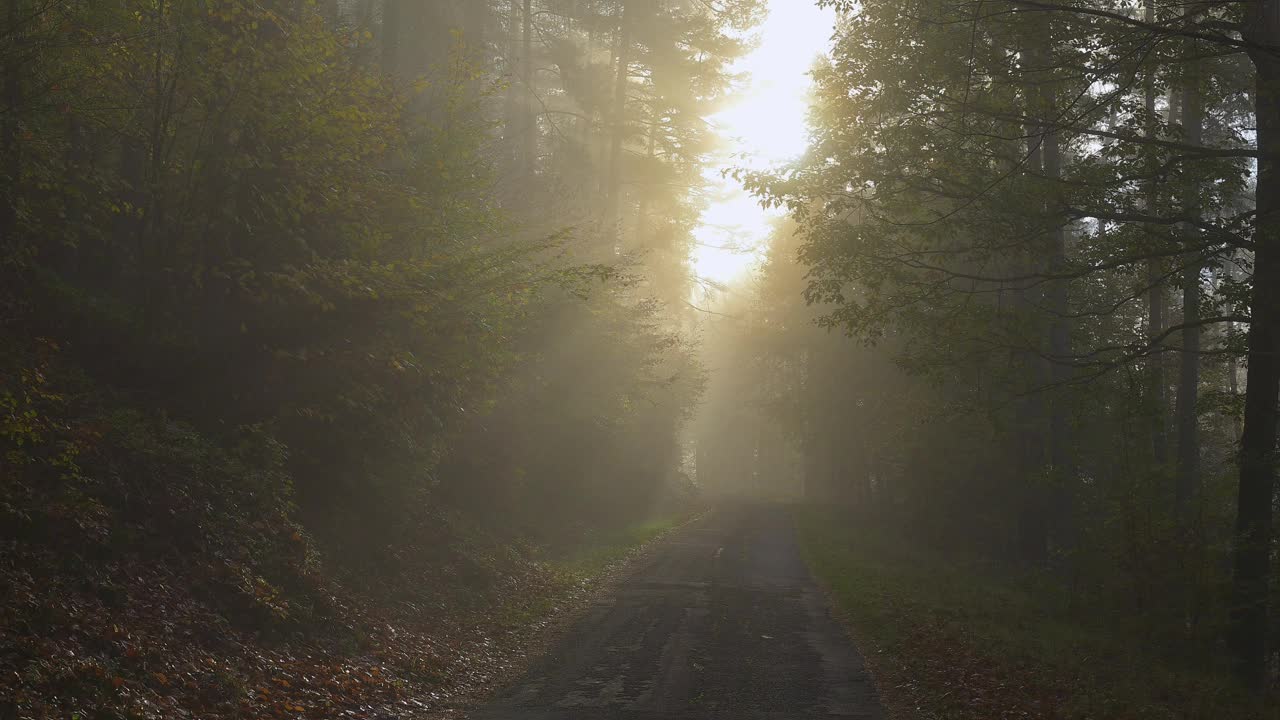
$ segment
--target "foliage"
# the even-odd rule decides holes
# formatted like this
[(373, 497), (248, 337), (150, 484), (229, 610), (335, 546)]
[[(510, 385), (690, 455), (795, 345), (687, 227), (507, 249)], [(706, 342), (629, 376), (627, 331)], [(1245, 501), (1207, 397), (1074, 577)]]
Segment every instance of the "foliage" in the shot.
[(829, 589), (868, 657), (886, 704), (914, 717), (977, 718), (1028, 716), (1047, 718), (1186, 718), (1263, 717), (1263, 709), (1240, 694), (1221, 667), (1210, 673), (1184, 667), (1179, 659), (1154, 652), (1128, 622), (1088, 614), (1076, 600), (1078, 589), (1060, 587), (1052, 578), (1009, 579), (962, 553), (945, 553), (917, 546), (912, 539), (872, 520), (809, 508), (796, 511), (802, 547), (809, 565)]
[[(9, 600), (2, 604), (6, 710), (26, 716), (374, 716), (382, 706), (473, 683), (493, 639), (516, 630), (481, 621), (481, 612), (509, 602), (531, 624), (577, 586), (533, 560), (532, 546), (551, 540), (572, 547), (604, 526), (626, 526), (693, 502), (679, 438), (703, 384), (682, 301), (691, 282), (684, 257), (697, 214), (701, 167), (716, 145), (705, 121), (734, 81), (727, 71), (761, 5), (739, 0), (718, 8), (673, 5), (657, 15), (634, 3), (536, 3), (525, 24), (505, 3), (125, 0), (117, 3), (11, 1), (0, 10), (0, 354), (0, 505)], [(549, 87), (518, 39), (535, 31), (566, 54), (562, 87)], [(629, 36), (621, 108), (613, 104), (619, 70), (602, 49)], [(563, 98), (579, 104), (586, 122), (564, 134)]]
[[(826, 2), (840, 13), (830, 55), (815, 66), (810, 151), (785, 168), (737, 174), (765, 205), (785, 209), (790, 218), (727, 346), (751, 359), (734, 382), (755, 401), (752, 439), (709, 431), (729, 456), (773, 446), (770, 456), (789, 458), (778, 472), (812, 500), (838, 502), (894, 521), (931, 546), (968, 548), (1013, 574), (1035, 568), (1067, 583), (1090, 613), (1128, 618), (1153, 652), (1179, 646), (1189, 665), (1213, 674), (1232, 655), (1238, 677), (1258, 690), (1274, 680), (1275, 605), (1273, 516), (1275, 395), (1270, 345), (1277, 230), (1269, 206), (1280, 198), (1260, 167), (1272, 151), (1267, 93), (1275, 68), (1248, 43), (1273, 43), (1250, 10), (1233, 4), (966, 2)], [(767, 463), (756, 461), (728, 476), (756, 473)]]

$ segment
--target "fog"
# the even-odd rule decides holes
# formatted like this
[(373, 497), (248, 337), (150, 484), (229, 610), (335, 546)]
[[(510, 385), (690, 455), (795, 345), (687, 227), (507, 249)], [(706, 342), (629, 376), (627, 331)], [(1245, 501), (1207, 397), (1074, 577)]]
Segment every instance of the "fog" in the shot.
[(1039, 717), (1274, 717), (1278, 684), (1275, 477), (1280, 398), (1280, 188), (1268, 170), (1279, 149), (1280, 3), (759, 0), (3, 0), (0, 7), (0, 444), (0, 718), (212, 718)]

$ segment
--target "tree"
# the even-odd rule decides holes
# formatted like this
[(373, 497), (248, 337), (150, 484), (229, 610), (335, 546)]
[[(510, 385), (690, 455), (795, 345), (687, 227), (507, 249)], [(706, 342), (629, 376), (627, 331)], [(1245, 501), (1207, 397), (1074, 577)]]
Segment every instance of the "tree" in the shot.
[[(1213, 511), (1196, 489), (1201, 486), (1200, 368), (1204, 353), (1236, 353), (1231, 345), (1202, 349), (1201, 338), (1230, 323), (1249, 322), (1249, 374), (1238, 486), (1233, 641), (1243, 677), (1256, 686), (1262, 678), (1272, 510), (1270, 505), (1275, 398), (1267, 310), (1275, 304), (1268, 275), (1267, 106), (1274, 41), (1258, 5), (1247, 18), (1236, 6), (1215, 2), (1168, 9), (1151, 4), (957, 3), (944, 1), (913, 4), (832, 2), (843, 14), (832, 59), (816, 72), (818, 91), (811, 155), (782, 174), (742, 174), (765, 201), (788, 207), (805, 237), (799, 257), (812, 269), (806, 298), (824, 309), (820, 323), (886, 346), (905, 368), (937, 383), (957, 383), (976, 374), (983, 393), (942, 392), (937, 401), (991, 424), (990, 450), (975, 450), (985, 473), (997, 473), (1000, 504), (1016, 517), (1000, 524), (1017, 537), (1021, 557), (1050, 568), (1089, 554), (1094, 543), (1126, 545), (1140, 553), (1148, 535), (1167, 536), (1178, 547), (1167, 571), (1151, 572), (1137, 602), (1187, 596), (1180, 588), (1204, 576), (1204, 538), (1186, 538), (1191, 519)], [(1203, 299), (1204, 276), (1240, 254), (1254, 253), (1247, 302), (1234, 284), (1209, 285), (1217, 295)], [(1163, 357), (1177, 353), (1177, 460), (1172, 474), (1165, 471), (1167, 392)], [(1257, 145), (1250, 146), (1238, 58), (1248, 52), (1256, 72)], [(1143, 407), (1144, 463), (1118, 465), (1112, 452), (1131, 457), (1132, 413)], [(1080, 509), (1100, 505), (1128, 530), (1118, 538)], [(1169, 285), (1181, 286), (1181, 323), (1169, 323), (1165, 305)], [(1260, 158), (1255, 188), (1257, 213), (1237, 209), (1249, 188), (1252, 159)], [(1167, 612), (1185, 617), (1186, 609), (1171, 601)], [(916, 483), (904, 469), (894, 482)], [(1094, 432), (1114, 427), (1111, 439)]]
[(1280, 398), (1280, 186), (1275, 171), (1275, 158), (1280, 150), (1280, 58), (1273, 50), (1280, 45), (1280, 15), (1274, 2), (1259, 2), (1250, 7), (1240, 31), (1256, 71), (1255, 107), (1258, 162), (1253, 243), (1254, 256), (1248, 339), (1248, 371), (1240, 455), (1240, 474), (1232, 588), (1233, 610), (1231, 642), (1236, 654), (1238, 673), (1253, 687), (1263, 686), (1268, 636), (1270, 557), (1273, 540), (1272, 501), (1274, 490), (1274, 458), (1278, 426), (1277, 403)]

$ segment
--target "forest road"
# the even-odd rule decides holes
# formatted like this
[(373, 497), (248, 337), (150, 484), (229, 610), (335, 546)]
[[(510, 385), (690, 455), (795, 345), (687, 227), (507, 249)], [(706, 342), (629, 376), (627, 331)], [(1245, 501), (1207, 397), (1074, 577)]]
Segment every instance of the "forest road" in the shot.
[(721, 508), (673, 533), (608, 597), (599, 599), (576, 625), (521, 680), (469, 716), (474, 720), (794, 720), (837, 717), (881, 720), (885, 716), (863, 660), (829, 610), (828, 601), (802, 561), (790, 516), (785, 508), (760, 505), (737, 505)]

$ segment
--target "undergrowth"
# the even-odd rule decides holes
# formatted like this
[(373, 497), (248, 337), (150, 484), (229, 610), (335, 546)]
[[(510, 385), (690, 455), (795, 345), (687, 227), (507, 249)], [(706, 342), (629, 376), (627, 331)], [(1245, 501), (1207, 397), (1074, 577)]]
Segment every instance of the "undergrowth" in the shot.
[(876, 675), (885, 702), (898, 719), (990, 720), (994, 718), (1036, 718), (1070, 720), (1214, 720), (1276, 717), (1245, 697), (1211, 660), (1196, 668), (1181, 664), (1150, 647), (1118, 617), (1091, 617), (1070, 603), (1066, 590), (1042, 579), (1002, 577), (979, 564), (926, 549), (894, 533), (831, 511), (804, 507), (795, 512), (804, 556), (817, 577), (827, 586)]
[(672, 523), (656, 522), (613, 533), (567, 539), (563, 557), (539, 551), (519, 537), (504, 536), (458, 512), (426, 502), (395, 528), (396, 546), (359, 561), (320, 539), (298, 517), (286, 448), (263, 427), (243, 426), (216, 434), (133, 404), (131, 398), (88, 380), (49, 343), (0, 343), (0, 617), (0, 717), (27, 720), (205, 718), (366, 718), (407, 715), (440, 708), (500, 681), (551, 615), (587, 591), (596, 576)]

